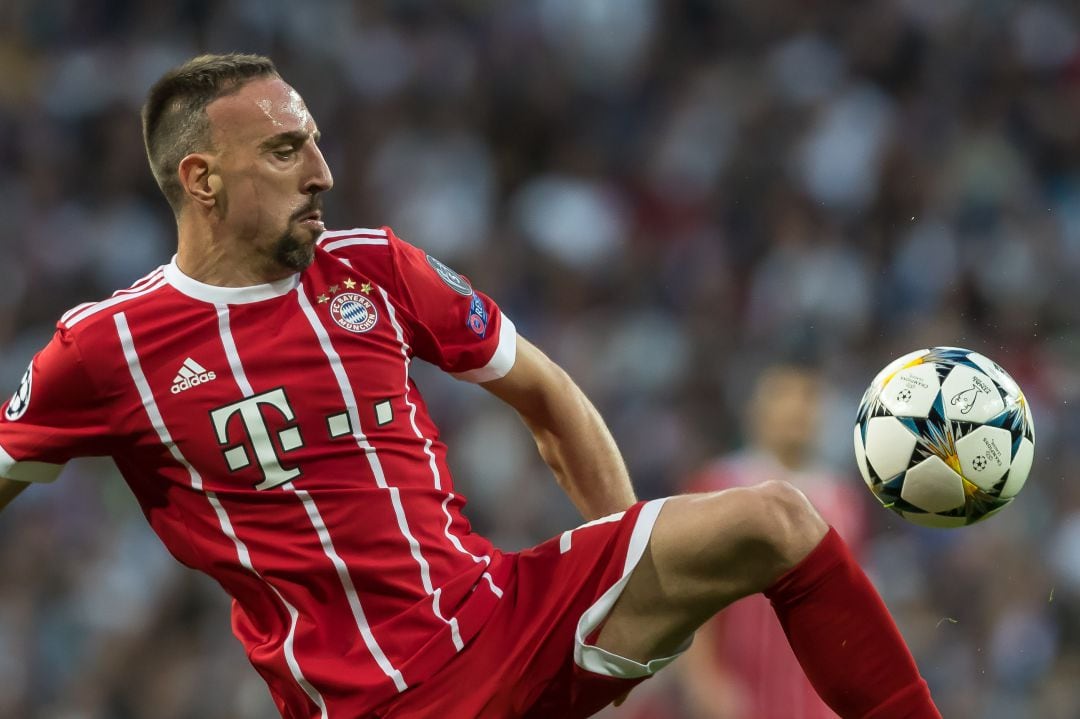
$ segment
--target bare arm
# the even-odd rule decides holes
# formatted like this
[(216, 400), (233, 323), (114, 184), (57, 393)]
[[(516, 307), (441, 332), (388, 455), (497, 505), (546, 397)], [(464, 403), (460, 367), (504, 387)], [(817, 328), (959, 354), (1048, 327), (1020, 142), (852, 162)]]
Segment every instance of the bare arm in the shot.
[(516, 363), (505, 377), (482, 384), (484, 388), (513, 407), (520, 415), (534, 436), (541, 456), (552, 469), (559, 484), (584, 517), (590, 520), (626, 509), (636, 501), (624, 462), (611, 434), (597, 410), (567, 374), (530, 342), (518, 337)]
[(30, 483), (0, 478), (0, 510), (4, 509), (14, 498), (29, 486)]

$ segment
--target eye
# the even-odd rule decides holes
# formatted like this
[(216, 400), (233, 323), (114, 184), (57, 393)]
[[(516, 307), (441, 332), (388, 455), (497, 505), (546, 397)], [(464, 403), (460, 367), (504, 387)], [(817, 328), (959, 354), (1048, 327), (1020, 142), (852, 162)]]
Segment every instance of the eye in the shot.
[(282, 146), (271, 151), (276, 158), (280, 160), (289, 160), (295, 153), (297, 149), (293, 146)]

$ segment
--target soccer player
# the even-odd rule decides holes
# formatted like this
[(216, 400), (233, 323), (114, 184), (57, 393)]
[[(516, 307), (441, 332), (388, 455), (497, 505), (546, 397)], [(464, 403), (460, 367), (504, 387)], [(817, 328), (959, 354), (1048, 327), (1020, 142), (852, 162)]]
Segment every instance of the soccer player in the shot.
[[(53, 480), (67, 460), (78, 455), (112, 456), (155, 530), (175, 558), (214, 577), (233, 598), (233, 629), (287, 719), (587, 717), (677, 657), (698, 625), (737, 598), (765, 590), (817, 690), (843, 717), (938, 717), (925, 684), (884, 606), (841, 542), (796, 489), (779, 483), (637, 503), (615, 443), (594, 408), (565, 373), (522, 337), (493, 301), (452, 270), (384, 228), (324, 231), (321, 197), (334, 183), (318, 146), (319, 128), (302, 100), (265, 57), (226, 55), (198, 57), (164, 75), (152, 88), (143, 109), (144, 140), (153, 173), (176, 215), (179, 247), (173, 260), (105, 300), (77, 306), (61, 317), (54, 339), (34, 358), (0, 422), (0, 506), (33, 481)], [(535, 436), (540, 453), (588, 522), (527, 551), (505, 554), (471, 531), (447, 467), (445, 449), (408, 372), (416, 357), (482, 386), (515, 409)]]
[[(819, 512), (852, 548), (860, 546), (865, 530), (866, 493), (855, 483), (815, 463), (813, 446), (821, 402), (821, 376), (817, 368), (801, 359), (789, 359), (762, 369), (752, 387), (745, 417), (747, 447), (709, 462), (687, 480), (688, 491), (713, 492), (736, 487), (748, 487), (767, 479), (788, 482), (803, 492)], [(693, 647), (676, 668), (693, 716), (712, 719), (835, 719), (836, 715), (822, 702), (804, 675), (767, 600), (761, 594), (740, 599), (698, 630)]]

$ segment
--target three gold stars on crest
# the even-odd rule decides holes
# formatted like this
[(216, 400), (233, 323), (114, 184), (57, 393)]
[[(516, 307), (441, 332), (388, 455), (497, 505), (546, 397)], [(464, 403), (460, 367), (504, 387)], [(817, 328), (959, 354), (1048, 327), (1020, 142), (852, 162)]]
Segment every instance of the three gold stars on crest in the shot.
[[(317, 299), (320, 304), (328, 302), (332, 296), (337, 294), (341, 289), (341, 285), (336, 284), (328, 286), (327, 293), (320, 294)], [(370, 294), (373, 290), (372, 283), (364, 281), (360, 286), (359, 291), (365, 295)], [(350, 290), (356, 288), (357, 282), (351, 278), (347, 278), (341, 283), (345, 288)]]

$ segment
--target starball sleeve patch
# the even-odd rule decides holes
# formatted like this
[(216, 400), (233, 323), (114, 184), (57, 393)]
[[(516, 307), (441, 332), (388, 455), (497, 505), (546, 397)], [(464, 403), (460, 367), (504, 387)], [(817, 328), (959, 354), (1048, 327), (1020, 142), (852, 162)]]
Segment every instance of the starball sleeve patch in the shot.
[(31, 362), (21, 379), (20, 384), (18, 388), (12, 397), (5, 411), (5, 418), (10, 421), (15, 421), (21, 418), (28, 409), (31, 396), (33, 367), (33, 362)]
[(430, 255), (426, 255), (427, 262), (443, 281), (446, 284), (457, 293), (467, 297), (473, 294), (472, 286), (463, 277), (443, 263)]

